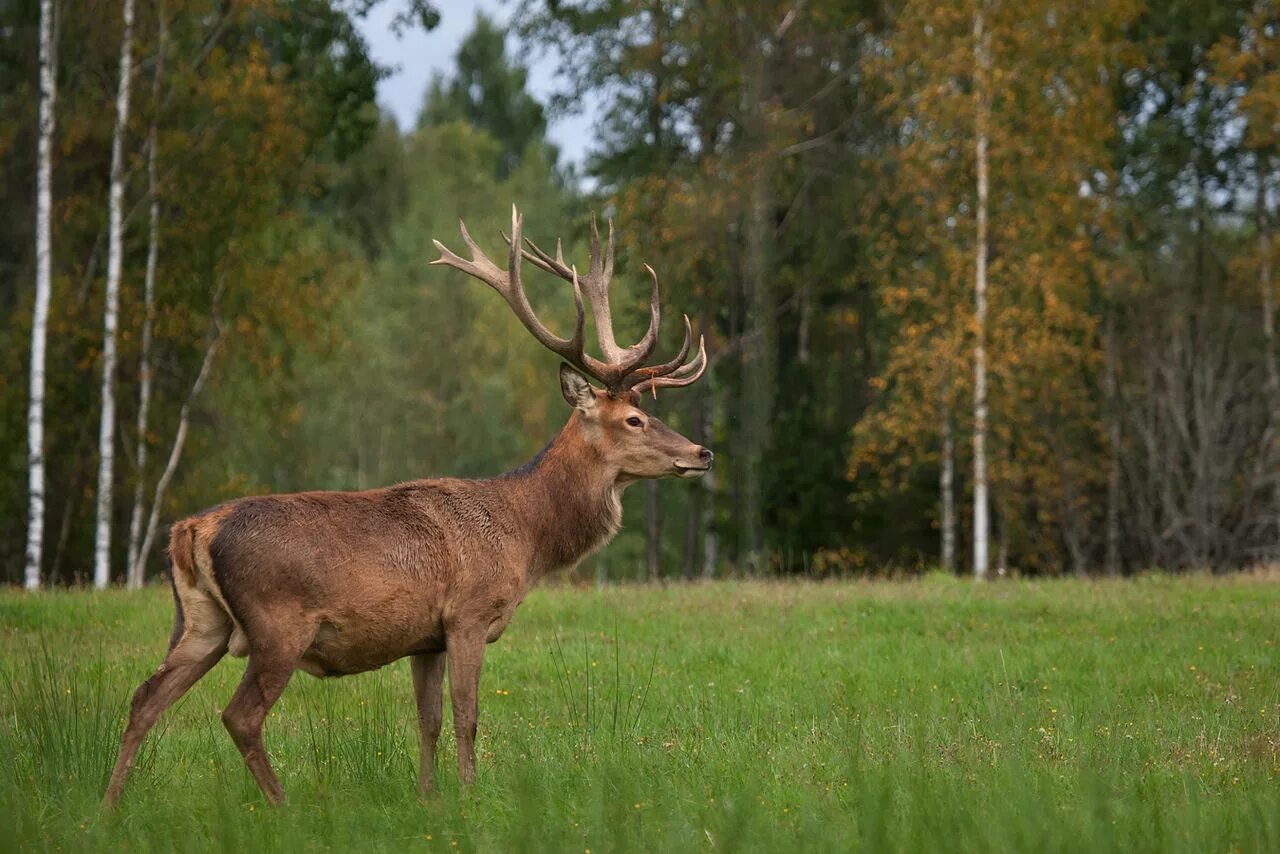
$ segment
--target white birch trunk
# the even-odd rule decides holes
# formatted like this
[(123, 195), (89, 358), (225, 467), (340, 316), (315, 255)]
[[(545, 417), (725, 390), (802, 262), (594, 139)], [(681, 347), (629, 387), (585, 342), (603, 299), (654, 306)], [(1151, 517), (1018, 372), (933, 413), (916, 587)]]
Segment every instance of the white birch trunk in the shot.
[[(155, 310), (155, 285), (158, 262), (159, 228), (159, 199), (157, 189), (157, 157), (158, 133), (154, 113), (148, 131), (148, 195), (150, 204), (148, 250), (145, 275), (143, 321), (139, 362), (139, 401), (137, 414), (135, 455), (137, 471), (130, 522), (126, 582), (128, 589), (140, 589), (145, 579), (145, 561), (140, 558), (144, 492), (148, 444), (147, 436), (153, 377), (152, 358), (153, 331)], [(159, 28), (156, 65), (152, 88), (152, 109), (158, 108), (160, 84), (163, 72), (167, 35), (164, 5), (160, 3), (158, 8)]]
[(941, 563), (944, 570), (950, 573), (955, 572), (956, 520), (954, 485), (955, 462), (953, 420), (949, 393), (944, 401), (942, 428), (942, 454), (940, 480), (941, 504)]
[(36, 211), (36, 290), (33, 315), (29, 385), (28, 439), (29, 506), (24, 585), (29, 591), (40, 588), (45, 509), (44, 422), (46, 351), (48, 318), (51, 294), (51, 222), (52, 140), (55, 124), (56, 82), (56, 46), (54, 38), (54, 8), (52, 0), (41, 0), (39, 63), (39, 83), (40, 87)]
[(987, 316), (988, 188), (988, 143), (990, 104), (989, 82), (991, 61), (989, 33), (985, 31), (982, 10), (980, 4), (974, 18), (973, 31), (975, 46), (975, 138), (977, 179), (976, 248), (974, 285), (975, 297), (974, 404), (973, 566), (975, 579), (984, 580), (988, 574), (990, 526), (986, 448), (988, 411), (986, 353)]
[(117, 337), (119, 293), (122, 262), (123, 218), (124, 145), (127, 128), (132, 72), (132, 38), (134, 0), (124, 0), (123, 27), (116, 106), (116, 122), (113, 136), (109, 199), (109, 250), (104, 315), (104, 337), (102, 358), (101, 415), (99, 438), (100, 463), (97, 490), (97, 509), (94, 564), (94, 587), (104, 589), (110, 581), (110, 555), (112, 504), (114, 483), (116, 341)]

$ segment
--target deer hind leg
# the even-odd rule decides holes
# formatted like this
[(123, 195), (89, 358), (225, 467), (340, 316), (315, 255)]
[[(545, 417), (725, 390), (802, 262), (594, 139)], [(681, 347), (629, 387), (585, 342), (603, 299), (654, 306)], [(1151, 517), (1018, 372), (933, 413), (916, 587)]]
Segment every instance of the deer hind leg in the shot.
[(262, 728), (269, 711), (284, 691), (302, 655), (314, 636), (314, 626), (309, 631), (293, 632), (288, 638), (275, 635), (268, 638), (259, 638), (256, 644), (251, 643), (248, 665), (242, 681), (222, 715), (223, 722), (244, 759), (247, 766), (264, 795), (271, 804), (278, 805), (284, 802), (284, 791), (269, 761), (262, 737)]
[(231, 623), (226, 614), (208, 595), (192, 588), (181, 590), (175, 588), (176, 610), (175, 627), (168, 654), (152, 676), (142, 683), (133, 696), (128, 723), (122, 737), (118, 755), (103, 801), (103, 806), (109, 808), (118, 803), (142, 741), (164, 711), (180, 698), (224, 656), (231, 630)]
[(434, 767), (443, 716), (443, 681), (445, 673), (446, 655), (443, 651), (419, 654), (412, 657), (411, 665), (420, 733), (420, 758), (419, 791), (424, 796), (430, 793), (434, 786)]

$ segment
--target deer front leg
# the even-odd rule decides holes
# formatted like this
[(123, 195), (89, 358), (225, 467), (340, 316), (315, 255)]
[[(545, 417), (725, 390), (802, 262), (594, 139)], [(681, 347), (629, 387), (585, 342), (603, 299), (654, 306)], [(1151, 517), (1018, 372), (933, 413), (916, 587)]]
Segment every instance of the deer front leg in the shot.
[(459, 773), (461, 781), (468, 784), (474, 782), (476, 776), (475, 743), (478, 715), (478, 687), (486, 640), (487, 627), (481, 626), (453, 632), (447, 635), (448, 668), (455, 732), (457, 742)]
[(443, 682), (445, 671), (446, 653), (420, 653), (411, 658), (411, 666), (420, 733), (420, 759), (419, 790), (424, 797), (434, 788), (434, 767), (443, 715)]

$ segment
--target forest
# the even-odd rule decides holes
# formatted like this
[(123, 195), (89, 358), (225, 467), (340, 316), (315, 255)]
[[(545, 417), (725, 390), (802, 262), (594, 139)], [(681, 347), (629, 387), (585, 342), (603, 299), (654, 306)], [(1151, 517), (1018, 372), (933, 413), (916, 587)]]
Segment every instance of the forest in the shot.
[[(531, 459), (569, 416), (556, 383), (556, 364), (493, 293), (457, 272), (433, 266), (432, 238), (457, 247), (459, 218), (494, 258), (517, 203), (529, 237), (584, 265), (593, 214), (618, 228), (614, 313), (620, 337), (635, 339), (647, 323), (648, 263), (660, 274), (665, 321), (659, 353), (676, 350), (682, 311), (706, 339), (710, 366), (700, 383), (647, 400), (646, 408), (717, 453), (714, 474), (695, 483), (645, 483), (626, 491), (624, 533), (574, 572), (600, 582), (756, 575), (1122, 575), (1154, 569), (1232, 571), (1280, 561), (1280, 357), (1277, 350), (1276, 208), (1280, 205), (1280, 10), (1274, 0), (870, 2), (866, 0), (521, 0), (504, 26), (479, 16), (448, 72), (429, 82), (416, 127), (404, 131), (375, 101), (382, 68), (357, 26), (377, 0), (18, 0), (0, 5), (0, 567), (4, 584), (138, 584), (161, 576), (167, 524), (209, 505), (245, 494), (380, 486), (426, 476), (491, 477)], [(604, 104), (582, 163), (569, 163), (547, 138), (548, 125), (587, 99)], [(540, 317), (561, 334), (572, 326), (573, 299), (562, 281), (529, 270), (528, 289)], [(529, 92), (528, 64), (548, 55), (558, 62), (558, 91), (543, 103)], [(433, 28), (450, 7), (415, 0), (396, 25)]]

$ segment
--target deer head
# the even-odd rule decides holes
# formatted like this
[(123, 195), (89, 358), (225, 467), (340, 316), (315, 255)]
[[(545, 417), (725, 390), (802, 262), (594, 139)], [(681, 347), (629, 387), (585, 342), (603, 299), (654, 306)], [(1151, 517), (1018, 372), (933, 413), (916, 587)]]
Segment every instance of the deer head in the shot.
[[(660, 388), (689, 386), (703, 375), (707, 363), (704, 338), (699, 335), (697, 353), (687, 361), (693, 334), (687, 314), (684, 318), (684, 340), (676, 356), (664, 362), (645, 366), (655, 347), (660, 324), (660, 299), (657, 273), (645, 264), (650, 280), (650, 321), (647, 331), (635, 345), (619, 347), (613, 330), (609, 295), (614, 263), (614, 231), (610, 220), (607, 244), (602, 253), (600, 235), (593, 216), (591, 224), (591, 252), (587, 275), (580, 276), (576, 267), (566, 264), (559, 240), (554, 258), (522, 235), (522, 217), (513, 205), (511, 236), (502, 235), (510, 247), (506, 271), (489, 260), (460, 222), (461, 235), (472, 256), (468, 261), (450, 251), (436, 239), (433, 243), (442, 256), (430, 263), (448, 265), (484, 282), (500, 294), (533, 337), (567, 362), (560, 369), (561, 392), (574, 410), (569, 427), (576, 427), (585, 445), (619, 484), (642, 478), (697, 477), (711, 468), (713, 452), (687, 439), (641, 409), (642, 395)], [(572, 284), (577, 317), (572, 337), (562, 338), (549, 331), (534, 313), (525, 294), (521, 274), (522, 259)], [(593, 314), (601, 359), (584, 352), (584, 294)], [(598, 381), (603, 388), (593, 387), (588, 378)]]

